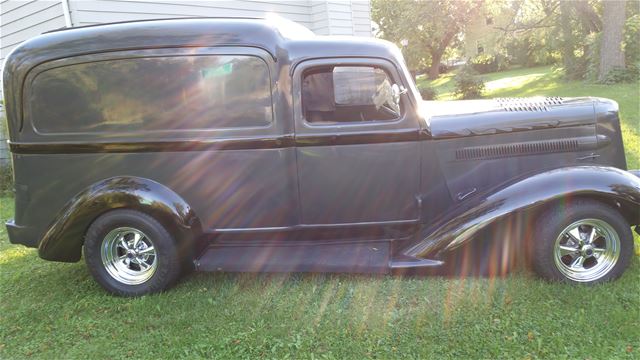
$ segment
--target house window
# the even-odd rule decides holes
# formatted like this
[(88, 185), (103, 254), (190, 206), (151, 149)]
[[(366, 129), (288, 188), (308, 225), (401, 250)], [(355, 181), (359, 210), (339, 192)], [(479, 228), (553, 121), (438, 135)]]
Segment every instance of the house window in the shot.
[(486, 17), (485, 21), (486, 25), (492, 25), (493, 23), (494, 22), (492, 17)]
[(482, 44), (478, 43), (477, 46), (477, 55), (480, 55), (484, 53), (484, 48)]
[(324, 66), (317, 68), (313, 68), (304, 72), (302, 86), (302, 101), (303, 113), (306, 121), (313, 124), (329, 124), (377, 121), (389, 121), (399, 119), (401, 111), (399, 103), (394, 98), (392, 88), (393, 81), (383, 69), (369, 66)]

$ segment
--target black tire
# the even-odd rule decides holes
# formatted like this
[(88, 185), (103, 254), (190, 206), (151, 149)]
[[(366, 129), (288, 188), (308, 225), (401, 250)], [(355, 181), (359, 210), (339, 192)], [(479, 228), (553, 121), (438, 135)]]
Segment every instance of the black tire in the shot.
[[(633, 237), (630, 226), (623, 217), (615, 208), (594, 200), (580, 199), (572, 202), (565, 207), (557, 205), (549, 208), (538, 218), (534, 230), (537, 234), (531, 237), (531, 263), (536, 273), (547, 280), (571, 283), (594, 284), (610, 281), (616, 279), (621, 276), (629, 264), (633, 253)], [(604, 256), (602, 262), (590, 254), (596, 252), (585, 250), (579, 250), (585, 248), (568, 235), (564, 235), (563, 240), (558, 240), (567, 228), (572, 225), (590, 219), (595, 220), (608, 225), (609, 229), (614, 231), (619, 240), (618, 246), (620, 251), (616, 261), (610, 261), (607, 267)], [(564, 256), (556, 255), (556, 248), (558, 244), (567, 247), (576, 247), (576, 252)], [(595, 270), (595, 266), (603, 266), (602, 270), (591, 278), (586, 274), (579, 272), (588, 270), (587, 260), (592, 262), (591, 268)], [(584, 265), (572, 275), (570, 267), (577, 257), (583, 257)], [(593, 227), (588, 225), (580, 228), (584, 230), (585, 240)], [(604, 236), (597, 241), (606, 241)], [(605, 248), (613, 246), (601, 246)], [(565, 269), (561, 263), (565, 263)]]
[[(91, 273), (95, 279), (104, 289), (113, 294), (126, 297), (143, 295), (160, 292), (174, 285), (180, 276), (182, 264), (174, 238), (159, 222), (150, 216), (139, 211), (123, 209), (108, 212), (96, 219), (89, 228), (85, 237), (84, 250), (85, 261)], [(156, 266), (149, 278), (138, 284), (128, 284), (120, 281), (110, 274), (103, 262), (103, 241), (107, 241), (105, 237), (113, 231), (120, 228), (129, 228), (137, 230), (143, 233), (154, 248)]]

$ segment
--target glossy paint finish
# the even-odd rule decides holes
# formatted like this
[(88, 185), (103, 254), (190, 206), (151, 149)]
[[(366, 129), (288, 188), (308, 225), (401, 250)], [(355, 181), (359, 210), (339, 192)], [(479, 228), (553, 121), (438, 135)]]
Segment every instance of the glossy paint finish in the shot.
[(84, 234), (92, 222), (100, 215), (109, 210), (123, 208), (134, 209), (151, 215), (163, 222), (180, 242), (179, 248), (192, 248), (194, 239), (201, 233), (199, 220), (189, 205), (174, 192), (162, 185), (150, 180), (134, 177), (117, 177), (102, 181), (81, 192), (70, 200), (67, 204), (58, 214), (44, 235), (38, 246), (39, 255), (44, 259), (60, 261), (78, 261), (81, 255), (80, 251)]
[(557, 98), (532, 98), (528, 99), (465, 100), (452, 102), (434, 101), (426, 102), (425, 107), (430, 119), (430, 125), (432, 136), (437, 139), (496, 134), (540, 129), (588, 125), (595, 124), (594, 109), (594, 98), (573, 98), (569, 99)]
[(640, 223), (640, 180), (628, 172), (616, 168), (599, 166), (576, 166), (550, 170), (515, 180), (487, 192), (460, 208), (456, 209), (442, 222), (425, 231), (425, 237), (418, 241), (409, 244), (401, 251), (404, 255), (418, 258), (432, 256), (439, 252), (452, 250), (464, 244), (486, 227), (503, 219), (512, 214), (527, 211), (557, 201), (570, 201), (574, 198), (583, 197), (598, 199), (614, 204), (619, 203), (630, 215), (632, 223)]
[[(156, 215), (188, 247), (198, 237), (200, 269), (274, 270), (287, 258), (286, 269), (298, 269), (346, 271), (381, 271), (385, 269), (442, 265), (441, 261), (419, 259), (435, 257), (471, 240), (478, 231), (513, 214), (574, 196), (596, 196), (608, 202), (618, 202), (631, 223), (640, 223), (636, 212), (640, 191), (637, 178), (619, 169), (626, 169), (615, 102), (604, 99), (489, 100), (449, 104), (422, 102), (396, 46), (380, 40), (316, 37), (289, 23), (242, 19), (194, 19), (117, 24), (68, 30), (42, 35), (21, 45), (7, 59), (4, 75), (5, 94), (16, 180), (16, 219), (8, 224), (10, 241), (40, 248), (42, 258), (61, 261), (78, 260), (85, 230), (97, 216), (114, 208), (130, 207)], [(247, 55), (261, 58), (269, 68), (273, 121), (267, 126), (186, 130), (43, 133), (32, 123), (28, 104), (31, 86), (39, 74), (59, 67), (124, 59), (206, 56), (211, 55)], [(401, 98), (403, 113), (399, 120), (317, 126), (304, 121), (301, 108), (301, 72), (311, 67), (328, 65), (352, 66), (365, 65), (384, 69), (398, 83), (409, 90)], [(512, 152), (498, 156), (483, 156), (485, 146), (497, 146)], [(460, 159), (459, 151), (473, 151), (481, 156)], [(176, 114), (176, 121), (188, 121), (192, 113)], [(568, 143), (569, 147), (551, 147), (556, 143)], [(238, 261), (230, 264), (229, 255)]]

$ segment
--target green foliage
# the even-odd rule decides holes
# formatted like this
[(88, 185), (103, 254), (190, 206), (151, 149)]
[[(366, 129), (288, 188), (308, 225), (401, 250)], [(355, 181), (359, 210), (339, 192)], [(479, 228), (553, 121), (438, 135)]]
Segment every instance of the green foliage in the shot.
[[(409, 69), (413, 71), (421, 70), (429, 67), (435, 62), (437, 66), (444, 53), (459, 44), (460, 39), (459, 35), (481, 4), (480, 0), (418, 1), (392, 0), (372, 0), (372, 19), (378, 26), (377, 36), (393, 42), (401, 48)], [(406, 40), (406, 46), (401, 45)]]
[(558, 28), (559, 20), (558, 1), (522, 0), (515, 2), (497, 2), (502, 5), (495, 11), (502, 16), (508, 16), (509, 21), (501, 26), (499, 42), (501, 46), (501, 53), (509, 60), (509, 64), (526, 67), (555, 64), (561, 60), (560, 53), (561, 42), (558, 36), (560, 29)]
[(584, 69), (575, 68), (577, 69), (572, 73), (565, 69), (565, 73), (568, 80), (579, 80), (583, 79), (592, 82), (596, 82), (598, 77), (600, 62), (601, 34), (597, 33), (598, 34), (590, 34), (586, 40), (589, 52), (582, 62)]
[[(547, 39), (547, 34), (542, 33), (529, 35), (520, 34), (517, 36), (507, 36), (504, 41), (504, 49), (510, 65), (517, 65), (525, 67), (532, 67), (544, 65), (549, 65), (559, 63), (561, 58), (560, 52), (555, 48), (555, 44)], [(505, 70), (501, 67), (500, 71)]]
[[(11, 166), (9, 162), (5, 163), (1, 163), (3, 159), (0, 159), (0, 196), (7, 195), (13, 192), (13, 175)], [(4, 117), (0, 117), (0, 141), (6, 141), (8, 132), (6, 118)], [(10, 156), (7, 150), (7, 154), (0, 154), (0, 156)]]
[(468, 61), (470, 65), (477, 73), (482, 74), (490, 73), (499, 71), (503, 71), (507, 69), (509, 64), (508, 63), (507, 58), (501, 55), (496, 55), (482, 54)]
[(627, 18), (625, 23), (624, 34), (624, 42), (623, 46), (625, 54), (625, 60), (627, 65), (631, 64), (637, 68), (640, 64), (640, 14), (635, 14)]
[(0, 164), (0, 196), (6, 196), (10, 195), (13, 191), (14, 186), (13, 181), (13, 174), (11, 166), (9, 164), (5, 165)]
[[(625, 55), (626, 68), (616, 68), (611, 70), (600, 82), (604, 84), (626, 83), (637, 81), (640, 77), (640, 14), (635, 13), (626, 20), (624, 30), (624, 41), (622, 45), (624, 49)], [(600, 63), (601, 33), (589, 35), (585, 42), (590, 52), (585, 56), (586, 70), (583, 77), (574, 76), (573, 79), (578, 79), (583, 78), (589, 81), (596, 82), (598, 79), (598, 74)]]
[(418, 89), (420, 93), (423, 100), (435, 100), (437, 96), (437, 92), (436, 91), (433, 87), (426, 86), (422, 85), (424, 86), (418, 86)]
[(455, 94), (457, 95), (462, 99), (476, 99), (481, 98), (485, 89), (485, 84), (483, 79), (478, 76), (476, 71), (472, 68), (468, 66), (464, 66), (455, 77)]
[(637, 66), (629, 66), (625, 68), (615, 68), (609, 71), (601, 82), (601, 83), (610, 85), (612, 84), (628, 82), (633, 82), (638, 80), (638, 74), (639, 72)]

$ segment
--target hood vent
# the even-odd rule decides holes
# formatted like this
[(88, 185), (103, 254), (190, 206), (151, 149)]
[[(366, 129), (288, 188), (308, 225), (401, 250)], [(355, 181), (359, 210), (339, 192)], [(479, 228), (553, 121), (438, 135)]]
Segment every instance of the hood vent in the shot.
[(577, 151), (579, 147), (579, 143), (577, 139), (568, 139), (564, 140), (556, 140), (544, 141), (526, 142), (487, 146), (469, 147), (457, 149), (455, 155), (457, 160), (468, 160), (491, 159), (515, 156), (519, 156), (535, 154)]
[(559, 97), (547, 97), (543, 98), (501, 98), (495, 99), (504, 111), (512, 112), (523, 111), (544, 112), (549, 110), (549, 106), (554, 105), (559, 105), (563, 103), (563, 98)]

